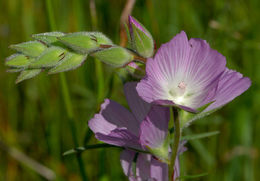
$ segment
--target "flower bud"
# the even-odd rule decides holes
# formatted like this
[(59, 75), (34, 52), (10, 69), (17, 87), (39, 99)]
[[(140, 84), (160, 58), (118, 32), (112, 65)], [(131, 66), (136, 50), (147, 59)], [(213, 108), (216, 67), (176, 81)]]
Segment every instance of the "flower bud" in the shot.
[(91, 55), (98, 59), (104, 62), (105, 63), (115, 67), (121, 67), (127, 64), (133, 60), (134, 58), (134, 57), (127, 49), (117, 46), (112, 46), (114, 47), (107, 48), (96, 52)]
[(53, 46), (45, 50), (40, 56), (36, 58), (36, 60), (32, 62), (29, 66), (29, 68), (41, 68), (52, 67), (58, 64), (60, 60), (61, 60), (65, 57), (66, 51), (65, 49), (58, 47)]
[(22, 54), (14, 54), (10, 56), (6, 59), (5, 65), (10, 67), (17, 68), (23, 68), (29, 65), (34, 59)]
[(25, 55), (32, 57), (36, 57), (40, 55), (47, 47), (43, 44), (37, 41), (28, 41), (30, 42), (26, 42), (14, 45), (10, 45), (10, 48), (15, 50)]
[(83, 54), (87, 54), (94, 51), (101, 49), (102, 49), (102, 45), (113, 45), (112, 41), (104, 35), (102, 33), (96, 32), (76, 32), (78, 33), (73, 33), (67, 34), (64, 36), (58, 38), (61, 42), (75, 51), (80, 53)]
[(19, 83), (24, 80), (32, 78), (39, 74), (42, 70), (40, 69), (33, 69), (31, 70), (26, 70), (22, 71), (16, 80), (16, 83)]
[(147, 58), (153, 56), (154, 50), (154, 42), (152, 36), (148, 30), (139, 22), (134, 18), (131, 16), (129, 16), (129, 25), (130, 39), (131, 37), (130, 43), (132, 48), (141, 56)]
[(134, 77), (139, 78), (143, 78), (145, 75), (145, 64), (138, 62), (130, 62), (126, 67), (127, 71)]
[(75, 69), (81, 65), (86, 60), (87, 56), (88, 55), (84, 55), (68, 52), (64, 58), (64, 59), (59, 62), (56, 66), (50, 69), (48, 73), (51, 74), (67, 71)]
[(44, 43), (48, 45), (55, 44), (59, 41), (58, 40), (57, 38), (65, 35), (64, 33), (60, 32), (48, 32), (44, 33), (36, 34), (32, 35), (32, 39), (33, 37), (34, 39)]

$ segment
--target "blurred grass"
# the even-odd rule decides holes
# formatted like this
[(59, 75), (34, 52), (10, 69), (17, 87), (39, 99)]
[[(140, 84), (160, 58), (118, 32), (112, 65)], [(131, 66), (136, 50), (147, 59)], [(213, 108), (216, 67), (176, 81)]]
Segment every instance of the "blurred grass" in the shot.
[[(220, 135), (198, 141), (193, 141), (188, 144), (189, 151), (182, 156), (182, 174), (197, 174), (207, 172), (208, 175), (197, 180), (208, 181), (256, 181), (260, 176), (259, 170), (260, 166), (259, 152), (260, 146), (260, 116), (259, 112), (260, 102), (260, 23), (260, 1), (256, 0), (218, 0), (206, 1), (184, 0), (180, 1), (174, 0), (138, 0), (132, 14), (138, 19), (150, 30), (156, 40), (157, 48), (162, 43), (169, 41), (173, 36), (181, 30), (185, 30), (189, 37), (196, 37), (206, 39), (211, 46), (226, 56), (229, 67), (238, 71), (251, 78), (252, 86), (248, 91), (216, 113), (193, 124), (184, 134), (220, 130)], [(75, 156), (62, 157), (62, 152), (72, 148), (73, 144), (63, 101), (58, 75), (48, 76), (44, 74), (17, 85), (14, 84), (17, 74), (5, 73), (4, 58), (15, 52), (8, 49), (9, 45), (30, 40), (31, 34), (49, 31), (49, 23), (45, 4), (45, 0), (0, 0), (0, 57), (1, 61), (0, 66), (0, 139), (6, 143), (9, 147), (16, 148), (30, 157), (54, 171), (56, 175), (56, 180), (81, 180)], [(122, 90), (122, 83), (116, 71), (108, 66), (96, 64), (93, 59), (89, 58), (82, 67), (66, 74), (72, 99), (78, 138), (81, 145), (90, 137), (86, 123), (98, 109), (100, 100), (108, 96), (112, 99), (126, 105)], [(96, 0), (97, 24), (91, 23), (89, 1), (77, 0), (52, 0), (55, 19), (58, 31), (69, 32), (98, 30), (108, 35), (115, 43), (119, 43), (119, 25), (120, 15), (124, 6), (125, 0)], [(119, 150), (110, 148), (110, 149), (88, 151), (82, 154), (88, 176), (90, 181), (125, 180), (119, 161)], [(2, 149), (0, 147), (0, 180), (44, 180), (41, 176), (33, 171), (27, 166), (19, 162)], [(88, 142), (92, 143), (98, 142), (92, 136)], [(104, 78), (101, 85), (98, 80)]]

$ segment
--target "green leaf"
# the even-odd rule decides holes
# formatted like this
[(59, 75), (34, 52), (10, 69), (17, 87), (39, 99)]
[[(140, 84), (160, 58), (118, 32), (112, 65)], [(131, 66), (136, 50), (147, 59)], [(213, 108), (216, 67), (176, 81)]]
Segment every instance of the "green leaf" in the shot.
[(203, 174), (191, 175), (187, 175), (178, 177), (176, 180), (187, 179), (192, 179), (199, 178), (205, 176), (209, 175), (207, 174), (209, 173), (201, 173)]
[(194, 121), (198, 119), (200, 119), (214, 112), (216, 110), (212, 110), (207, 112), (203, 111), (210, 105), (215, 101), (213, 101), (209, 103), (204, 105), (201, 107), (197, 109), (198, 113), (192, 113), (182, 110), (180, 112), (181, 127), (184, 128), (182, 127), (187, 127)]
[(113, 45), (112, 41), (104, 35), (102, 33), (96, 32), (76, 32), (78, 33), (73, 33), (67, 34), (61, 37), (59, 37), (59, 40), (66, 45), (76, 51), (83, 54), (87, 54), (94, 51), (101, 49), (102, 49), (102, 45)]
[(60, 37), (65, 35), (64, 33), (60, 32), (48, 32), (44, 33), (36, 34), (32, 35), (32, 39), (33, 37), (34, 39), (44, 43), (48, 45), (54, 44), (54, 43), (58, 42), (57, 36), (58, 37)]
[(8, 66), (15, 68), (22, 68), (28, 66), (33, 60), (34, 62), (34, 59), (22, 54), (14, 54), (10, 56), (6, 59), (5, 65)]
[(191, 140), (200, 139), (212, 136), (214, 136), (220, 133), (219, 131), (211, 131), (213, 132), (209, 132), (197, 134), (190, 135), (184, 136), (183, 135), (181, 139), (184, 140)]
[(16, 80), (16, 83), (19, 83), (24, 80), (32, 78), (39, 74), (42, 70), (40, 69), (34, 69), (32, 70), (26, 70), (22, 71)]
[(28, 41), (30, 42), (19, 43), (21, 44), (10, 45), (10, 48), (15, 50), (25, 55), (32, 57), (36, 57), (40, 55), (47, 47), (41, 43), (37, 41)]
[(59, 61), (61, 62), (53, 68), (50, 69), (48, 73), (51, 74), (57, 73), (65, 71), (73, 70), (82, 65), (82, 63), (86, 60), (87, 56), (88, 55), (84, 55), (73, 53), (68, 52), (63, 60)]
[(107, 64), (108, 64), (115, 67), (120, 67), (124, 66), (130, 62), (134, 59), (134, 56), (126, 49), (118, 46), (114, 46), (114, 47), (109, 48), (99, 51), (96, 52), (92, 54), (91, 55)]
[[(210, 167), (214, 165), (215, 161), (215, 158), (205, 145), (201, 142), (203, 141), (199, 139), (195, 139), (193, 140), (189, 140), (189, 144), (193, 147), (194, 151), (199, 155), (201, 160), (205, 165)], [(185, 128), (185, 132), (187, 135), (191, 135), (194, 133), (189, 129), (191, 128), (187, 128), (186, 130)]]
[(199, 113), (202, 112), (213, 103), (216, 101), (212, 101), (198, 108), (197, 110)]
[(66, 50), (62, 48), (53, 46), (47, 49), (34, 61), (29, 65), (29, 68), (43, 68), (56, 66), (59, 62), (61, 60), (65, 57), (66, 53)]

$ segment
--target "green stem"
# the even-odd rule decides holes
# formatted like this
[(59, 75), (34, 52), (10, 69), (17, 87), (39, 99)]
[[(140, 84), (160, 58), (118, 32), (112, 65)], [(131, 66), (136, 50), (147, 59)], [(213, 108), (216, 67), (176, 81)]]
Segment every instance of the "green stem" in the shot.
[[(76, 132), (77, 134), (76, 128), (74, 122), (74, 117), (71, 100), (67, 83), (66, 78), (64, 73), (60, 73), (60, 78), (62, 90), (63, 100), (64, 98), (65, 107), (69, 122), (73, 141), (74, 142), (74, 146), (77, 147), (79, 146)], [(51, 1), (52, 0), (46, 0), (46, 5), (48, 17), (50, 24), (50, 29), (53, 31), (57, 29), (56, 23), (54, 17), (53, 11), (53, 7)], [(80, 171), (81, 177), (83, 181), (88, 181), (87, 175), (85, 170), (84, 163), (82, 159), (82, 158), (80, 153), (76, 155), (76, 156)]]
[[(64, 73), (60, 73), (60, 77), (62, 90), (62, 94), (64, 99), (65, 106), (68, 118), (69, 124), (71, 131), (72, 137), (74, 144), (75, 147), (77, 147), (79, 146), (76, 132), (77, 134), (76, 128), (74, 122), (74, 117), (71, 100), (67, 83), (66, 78)], [(83, 181), (87, 181), (88, 179), (86, 174), (85, 169), (84, 163), (81, 156), (81, 153), (77, 153), (76, 156), (80, 171), (81, 176)]]
[(104, 79), (103, 70), (103, 66), (101, 61), (95, 58), (94, 60), (95, 64), (95, 71), (97, 82), (97, 101), (99, 105), (103, 100), (104, 98)]
[(46, 5), (48, 18), (49, 22), (50, 28), (52, 31), (57, 29), (56, 22), (55, 22), (53, 7), (51, 1), (52, 0), (46, 0)]
[[(63, 156), (68, 156), (66, 155), (74, 154), (83, 153), (83, 152), (88, 150), (91, 149), (106, 148), (110, 148), (114, 147), (112, 148), (124, 149), (123, 147), (119, 146), (112, 145), (104, 143), (102, 143), (100, 144), (88, 145), (74, 148), (63, 153)], [(139, 153), (150, 154), (150, 153), (151, 152), (147, 151), (142, 150), (129, 147), (126, 147), (126, 149), (132, 150)]]
[[(94, 57), (95, 67), (95, 71), (97, 82), (97, 103), (99, 104), (103, 101), (104, 95), (104, 86), (105, 82), (103, 72), (103, 66), (101, 61), (95, 58)], [(98, 22), (96, 8), (95, 0), (90, 0), (89, 3), (90, 9), (90, 13), (92, 28), (92, 30), (96, 31), (98, 24)]]
[(103, 144), (87, 145), (83, 147), (77, 147), (73, 149), (67, 151), (63, 153), (63, 156), (68, 156), (68, 155), (81, 153), (88, 150), (93, 149), (105, 148), (109, 148), (113, 147), (122, 149), (124, 148), (112, 145), (106, 144), (105, 143)]
[(173, 107), (172, 109), (174, 125), (174, 141), (172, 147), (172, 153), (170, 162), (169, 167), (169, 181), (174, 181), (174, 170), (175, 162), (177, 157), (179, 144), (181, 136), (180, 122), (179, 117), (179, 113), (177, 109)]

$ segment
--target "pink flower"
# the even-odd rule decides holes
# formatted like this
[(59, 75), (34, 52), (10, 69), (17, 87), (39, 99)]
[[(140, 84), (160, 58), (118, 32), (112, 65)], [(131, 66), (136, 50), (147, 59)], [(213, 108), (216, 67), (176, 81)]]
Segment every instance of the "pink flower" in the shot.
[[(166, 157), (169, 157), (169, 144), (165, 145), (168, 135), (168, 124), (170, 117), (169, 108), (148, 104), (139, 97), (136, 91), (136, 87), (137, 83), (131, 82), (133, 83), (127, 83), (124, 88), (127, 101), (132, 112), (128, 111), (128, 110), (112, 100), (106, 99), (101, 107), (101, 111), (97, 114), (89, 122), (90, 129), (94, 132), (97, 139), (106, 143), (123, 147), (126, 149), (121, 154), (121, 163), (124, 173), (128, 176), (131, 181), (141, 181), (145, 180), (166, 181), (168, 180), (168, 165), (160, 160), (161, 158), (157, 157), (157, 155), (136, 152), (135, 150), (139, 150), (148, 152), (150, 150), (156, 149), (164, 153), (166, 152)], [(176, 160), (175, 170), (176, 168), (176, 178), (179, 174), (179, 164)], [(136, 167), (135, 169), (136, 173), (132, 172), (134, 171), (133, 162), (136, 162)], [(181, 146), (180, 152), (184, 151), (183, 145)], [(165, 153), (158, 156), (165, 156)]]
[(204, 40), (191, 38), (189, 41), (184, 30), (181, 33), (177, 35), (169, 42), (161, 46), (154, 58), (148, 59), (146, 69), (146, 75), (137, 86), (137, 92), (146, 102), (163, 105), (176, 106), (190, 112), (197, 112), (197, 109), (207, 104), (212, 103), (203, 111), (210, 111), (226, 104), (241, 94), (249, 88), (251, 84), (250, 79), (235, 71), (226, 68), (226, 58), (215, 50), (211, 49), (207, 42)]

